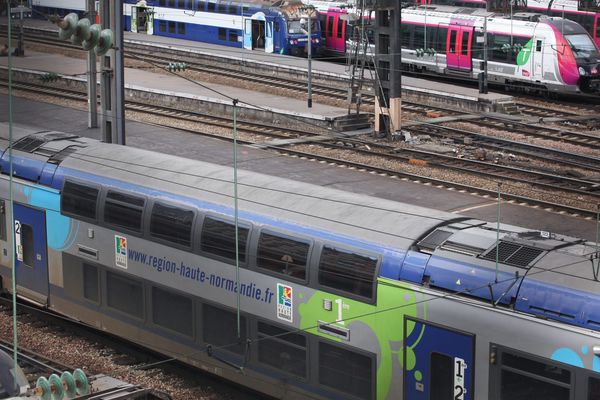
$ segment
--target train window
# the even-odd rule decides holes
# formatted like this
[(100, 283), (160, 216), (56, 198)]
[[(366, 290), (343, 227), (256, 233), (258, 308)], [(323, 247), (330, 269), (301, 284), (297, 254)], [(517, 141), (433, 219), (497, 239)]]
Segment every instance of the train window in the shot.
[(172, 8), (176, 7), (175, 6), (175, 0), (168, 0), (168, 6)]
[(142, 216), (145, 201), (144, 197), (134, 196), (109, 190), (106, 196), (104, 208), (104, 221), (108, 224), (137, 232), (141, 232)]
[(236, 4), (231, 3), (228, 8), (228, 14), (235, 15), (239, 14), (238, 13), (238, 5)]
[(227, 32), (225, 28), (218, 28), (218, 39), (221, 40), (225, 41), (227, 38)]
[(369, 299), (373, 297), (373, 290), (377, 260), (371, 257), (336, 249), (328, 246), (324, 246), (321, 255), (319, 266), (319, 283), (324, 286), (335, 289)]
[(586, 400), (600, 400), (600, 378), (594, 378), (590, 377), (588, 381), (588, 399)]
[(0, 240), (5, 241), (7, 240), (6, 211), (6, 204), (4, 200), (0, 200)]
[(174, 34), (176, 31), (176, 22), (172, 21), (168, 21), (168, 32)]
[(231, 30), (229, 32), (229, 41), (232, 42), (238, 42), (238, 35), (237, 31)]
[(258, 267), (291, 277), (305, 280), (306, 276), (308, 252), (310, 247), (309, 243), (262, 232), (259, 239), (257, 262)]
[(326, 37), (331, 37), (333, 33), (333, 26), (334, 18), (333, 16), (329, 16), (327, 17), (326, 32)]
[(280, 32), (281, 29), (280, 26), (279, 22), (275, 22), (274, 25), (275, 32)]
[(156, 238), (187, 247), (191, 247), (191, 234), (194, 217), (194, 211), (156, 202), (153, 207), (150, 223), (150, 235)]
[(159, 32), (166, 32), (166, 28), (167, 24), (166, 21), (162, 20), (160, 20), (159, 23)]
[(318, 368), (319, 383), (326, 386), (362, 399), (371, 399), (373, 396), (373, 377), (372, 358), (334, 345), (323, 342), (319, 342), (318, 354), (319, 358), (318, 364)]
[[(382, 10), (376, 13), (376, 17), (378, 20), (379, 26), (384, 27), (389, 27), (391, 23), (392, 15), (392, 11), (390, 10)], [(405, 24), (400, 24), (403, 25)]]
[[(209, 217), (204, 218), (201, 236), (201, 251), (216, 255), (231, 260), (235, 261), (235, 224), (219, 220)], [(238, 247), (239, 259), (241, 263), (245, 263), (246, 245), (249, 229), (238, 225)]]
[(165, 7), (166, 5), (166, 1), (168, 0), (159, 0), (158, 5), (161, 7)]
[(390, 52), (390, 39), (389, 35), (381, 34), (379, 36), (379, 53), (382, 54), (389, 54)]
[(237, 313), (217, 308), (204, 303), (202, 312), (203, 330), (203, 338), (205, 343), (213, 345), (217, 347), (222, 347), (222, 349), (240, 354), (244, 353), (246, 341), (246, 318), (240, 315), (240, 338), (238, 338), (237, 331)]
[(423, 26), (416, 26), (414, 27), (413, 40), (412, 44), (409, 48), (425, 48), (425, 30)]
[(413, 25), (407, 24), (401, 24), (401, 46), (404, 48), (410, 48), (410, 42), (411, 34), (413, 27)]
[(152, 287), (152, 317), (155, 324), (165, 328), (170, 329), (189, 337), (193, 337), (193, 309), (192, 300), (186, 297), (157, 287)]
[(207, 11), (210, 12), (215, 12), (215, 10), (216, 6), (214, 2), (207, 2)]
[(220, 2), (217, 6), (217, 12), (219, 13), (223, 13), (223, 14), (227, 13), (227, 10), (228, 8), (226, 4), (222, 2)]
[(475, 34), (472, 43), (472, 58), (480, 59), (484, 58), (483, 54), (483, 50), (484, 36), (483, 32), (475, 32)]
[(337, 29), (337, 38), (341, 38), (343, 37), (343, 33), (344, 21), (340, 18), (338, 18)]
[(141, 282), (113, 273), (107, 271), (107, 302), (108, 306), (115, 309), (138, 318), (143, 318), (143, 290)]
[(469, 32), (463, 31), (462, 33), (461, 50), (461, 54), (464, 55), (468, 55), (469, 45), (469, 39), (470, 37)]
[(178, 8), (183, 9), (187, 8), (186, 7), (185, 4), (185, 0), (178, 0)]
[(456, 30), (452, 30), (450, 33), (450, 42), (449, 53), (456, 53), (456, 47), (457, 43), (456, 42), (457, 36), (457, 32)]
[(448, 28), (437, 28), (436, 44), (435, 48), (437, 52), (445, 53), (446, 51), (446, 44), (448, 32)]
[(183, 35), (185, 35), (185, 30), (186, 24), (182, 22), (180, 22), (177, 24), (178, 28), (178, 34)]
[(100, 298), (99, 293), (99, 277), (98, 268), (94, 266), (89, 264), (83, 263), (83, 296), (87, 299), (95, 302), (99, 302)]
[(63, 214), (65, 214), (82, 217), (94, 220), (96, 219), (97, 202), (99, 191), (98, 189), (66, 180), (64, 184), (61, 199), (61, 209)]
[(541, 40), (537, 40), (536, 43), (536, 51), (538, 52), (542, 51), (542, 42)]
[(307, 360), (306, 337), (302, 335), (262, 322), (258, 322), (258, 360), (263, 363), (273, 367), (280, 371), (299, 377), (305, 378), (307, 374)]
[(570, 399), (570, 394), (571, 372), (555, 364), (533, 359), (524, 355), (517, 355), (504, 351), (501, 356), (502, 367), (501, 374), (501, 398), (509, 399), (522, 397), (523, 395), (535, 393), (536, 398), (548, 400), (566, 400)]
[(454, 398), (454, 358), (437, 352), (432, 352), (430, 356), (430, 374), (431, 378), (430, 387), (430, 400), (442, 400)]
[(21, 223), (21, 236), (23, 255), (23, 264), (29, 267), (34, 267), (36, 258), (35, 257), (35, 250), (34, 235), (32, 226), (27, 224)]
[(198, 11), (205, 11), (206, 7), (206, 2), (204, 1), (198, 1), (196, 4), (197, 8), (195, 9)]

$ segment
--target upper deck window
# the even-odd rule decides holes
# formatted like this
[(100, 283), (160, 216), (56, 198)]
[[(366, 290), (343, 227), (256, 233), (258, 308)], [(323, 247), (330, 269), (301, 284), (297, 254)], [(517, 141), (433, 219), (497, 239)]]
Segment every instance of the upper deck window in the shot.
[(159, 203), (155, 203), (152, 210), (150, 225), (150, 233), (153, 237), (187, 247), (191, 247), (191, 238), (192, 226), (194, 218), (194, 212), (190, 210), (175, 206)]
[(72, 182), (67, 180), (64, 184), (61, 199), (61, 211), (65, 214), (82, 217), (89, 219), (96, 220), (97, 210), (97, 201), (99, 192), (98, 188)]
[[(235, 229), (235, 225), (229, 222), (221, 221), (210, 217), (206, 217), (203, 224), (201, 236), (201, 250), (205, 252), (231, 260), (235, 260), (235, 237), (236, 233)], [(238, 225), (238, 243), (239, 261), (243, 263), (246, 259), (246, 245), (249, 229)]]
[(131, 230), (137, 232), (141, 232), (142, 215), (145, 202), (145, 198), (112, 191), (108, 191), (106, 198), (104, 210), (104, 221), (111, 225)]
[(346, 251), (337, 249), (329, 246), (324, 246), (321, 255), (319, 267), (319, 284), (364, 298), (373, 298), (373, 294), (377, 261), (375, 258)]
[(306, 278), (307, 262), (309, 247), (308, 243), (267, 233), (262, 233), (259, 240), (258, 249), (258, 257), (257, 261), (258, 267), (270, 270), (280, 274), (305, 280)]

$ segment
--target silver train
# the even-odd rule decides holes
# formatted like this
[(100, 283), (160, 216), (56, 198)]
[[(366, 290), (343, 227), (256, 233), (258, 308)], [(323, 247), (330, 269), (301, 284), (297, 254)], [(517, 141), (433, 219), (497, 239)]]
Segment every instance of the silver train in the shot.
[(4, 292), (11, 291), (11, 259), (15, 250), (17, 296), (269, 395), (289, 399), (425, 399), (598, 400), (600, 395), (600, 290), (597, 245), (581, 239), (505, 225), (496, 233), (495, 225), (462, 216), (239, 170), (239, 221), (236, 231), (231, 168), (54, 132), (19, 130), (13, 147), (14, 205), (9, 202), (9, 159), (6, 139), (0, 139), (0, 275)]

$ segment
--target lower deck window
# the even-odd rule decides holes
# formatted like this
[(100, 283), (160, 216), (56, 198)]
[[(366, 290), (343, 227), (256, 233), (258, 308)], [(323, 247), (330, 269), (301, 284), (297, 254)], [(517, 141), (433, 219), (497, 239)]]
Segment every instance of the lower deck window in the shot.
[(224, 350), (234, 352), (240, 354), (244, 353), (246, 338), (246, 319), (241, 315), (240, 322), (241, 338), (237, 337), (237, 314), (234, 312), (227, 311), (204, 303), (202, 312), (203, 332), (203, 336), (205, 344), (210, 344), (221, 348), (218, 350)]
[(306, 377), (307, 356), (306, 345), (306, 337), (266, 323), (258, 322), (258, 358), (260, 362), (273, 367), (280, 371), (302, 378)]
[(162, 33), (166, 32), (167, 28), (167, 24), (166, 21), (162, 20), (160, 21), (159, 22), (159, 32), (163, 32)]
[(155, 324), (190, 337), (193, 335), (193, 311), (192, 300), (184, 296), (165, 290), (153, 286), (152, 291), (152, 317)]
[(83, 294), (85, 298), (92, 301), (99, 302), (99, 279), (98, 268), (92, 265), (83, 263)]
[(588, 400), (600, 400), (600, 378), (589, 378), (588, 387)]
[(229, 41), (232, 42), (238, 42), (238, 33), (235, 31), (231, 30), (229, 33)]
[(132, 279), (116, 274), (108, 272), (107, 275), (107, 300), (108, 306), (125, 313), (138, 318), (142, 318), (143, 314), (143, 292), (142, 283)]
[(172, 21), (168, 21), (168, 32), (174, 34), (176, 31), (176, 23)]
[(372, 358), (346, 349), (323, 342), (320, 342), (318, 351), (319, 355), (319, 383), (326, 386), (362, 399), (372, 399), (373, 383)]
[(218, 28), (218, 39), (223, 41), (227, 39), (227, 30), (224, 28)]
[(183, 35), (185, 35), (185, 28), (186, 24), (184, 23), (178, 23), (178, 34)]

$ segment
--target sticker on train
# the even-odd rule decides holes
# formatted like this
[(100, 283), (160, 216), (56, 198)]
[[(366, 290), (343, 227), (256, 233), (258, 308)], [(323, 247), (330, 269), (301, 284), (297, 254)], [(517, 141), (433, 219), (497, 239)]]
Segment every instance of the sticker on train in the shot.
[(127, 239), (124, 237), (115, 234), (115, 262), (116, 266), (122, 268), (127, 269), (128, 250), (127, 249)]
[(288, 322), (293, 322), (293, 294), (292, 287), (282, 284), (277, 283), (277, 288), (278, 297), (277, 304), (277, 317)]
[(467, 369), (467, 365), (463, 359), (456, 357), (454, 359), (455, 363), (454, 364), (454, 399), (459, 400), (464, 400), (466, 392), (465, 386), (464, 371)]

